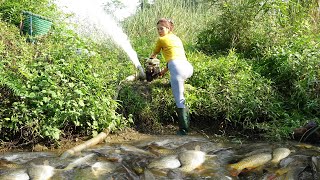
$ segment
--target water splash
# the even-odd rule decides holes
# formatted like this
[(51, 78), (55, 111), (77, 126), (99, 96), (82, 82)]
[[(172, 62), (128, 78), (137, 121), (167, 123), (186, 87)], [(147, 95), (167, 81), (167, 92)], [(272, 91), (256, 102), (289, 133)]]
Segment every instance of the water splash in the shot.
[(56, 0), (55, 3), (65, 12), (75, 14), (69, 19), (70, 23), (76, 23), (75, 31), (80, 35), (90, 38), (97, 42), (104, 42), (112, 39), (114, 43), (123, 49), (133, 63), (136, 68), (140, 71), (140, 75), (144, 72), (142, 67), (140, 63), (136, 52), (131, 45), (127, 35), (123, 32), (122, 28), (118, 26), (117, 22), (109, 15), (104, 11), (103, 6), (103, 0)]

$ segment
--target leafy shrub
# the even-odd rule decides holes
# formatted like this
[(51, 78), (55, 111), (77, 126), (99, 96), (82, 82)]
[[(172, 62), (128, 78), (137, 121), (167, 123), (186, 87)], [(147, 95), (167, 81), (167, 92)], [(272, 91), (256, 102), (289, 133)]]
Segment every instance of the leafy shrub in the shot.
[(193, 63), (195, 71), (189, 82), (195, 89), (188, 92), (188, 103), (189, 103), (193, 113), (199, 116), (203, 116), (207, 119), (211, 119), (217, 121), (223, 121), (225, 120), (235, 125), (240, 125), (245, 128), (254, 129), (258, 127), (260, 123), (266, 123), (275, 119), (278, 117), (277, 112), (279, 107), (279, 103), (270, 81), (254, 71), (251, 65), (250, 65), (243, 59), (239, 59), (238, 56), (231, 51), (228, 56), (216, 58), (202, 55), (202, 57), (197, 54), (188, 54)]
[(271, 79), (274, 83), (274, 86), (282, 97), (285, 105), (284, 109), (291, 109), (300, 111), (301, 113), (305, 113), (312, 116), (318, 116), (317, 110), (319, 107), (319, 93), (318, 88), (319, 74), (318, 70), (319, 66), (318, 62), (319, 56), (318, 50), (319, 46), (317, 42), (318, 37), (310, 36), (305, 36), (301, 37), (297, 37), (283, 46), (276, 47), (268, 52), (266, 56), (259, 61), (256, 62), (256, 70), (264, 76)]
[[(131, 69), (127, 67), (130, 62), (125, 63), (118, 61), (116, 51), (106, 51), (106, 48), (89, 41), (84, 41), (78, 38), (76, 34), (57, 27), (48, 36), (38, 40), (34, 45), (26, 43), (24, 37), (19, 37), (19, 29), (10, 26), (6, 23), (1, 22), (1, 47), (4, 51), (1, 55), (1, 66), (0, 79), (1, 95), (6, 93), (11, 95), (11, 97), (6, 104), (1, 103), (0, 124), (3, 139), (23, 134), (22, 139), (26, 141), (33, 139), (46, 138), (58, 140), (63, 133), (69, 131), (75, 133), (92, 134), (94, 135), (106, 128), (113, 130), (121, 128), (128, 125), (129, 121), (116, 112), (118, 105), (117, 101), (114, 99), (116, 86), (129, 72)], [(112, 71), (107, 71), (107, 69), (112, 69)]]
[(7, 22), (15, 25), (18, 27), (22, 18), (21, 13), (24, 11), (30, 11), (36, 14), (38, 14), (47, 17), (58, 17), (54, 15), (58, 14), (57, 13), (55, 5), (52, 0), (34, 0), (30, 2), (31, 1), (25, 0), (9, 0), (11, 1), (7, 1), (0, 3), (0, 15), (1, 19)]
[(132, 116), (133, 120), (135, 124), (141, 132), (149, 133), (154, 134), (159, 134), (163, 133), (163, 124), (172, 123), (174, 122), (175, 117), (173, 118), (175, 111), (175, 105), (172, 93), (168, 83), (165, 79), (158, 79), (151, 82), (153, 83), (142, 82), (138, 82), (128, 83), (124, 84), (120, 91), (119, 95), (119, 99), (121, 103), (122, 108), (122, 113), (127, 117)]
[(239, 52), (249, 57), (263, 54), (264, 50), (274, 46), (283, 44), (294, 35), (309, 33), (311, 24), (310, 13), (310, 9), (316, 5), (314, 2), (286, 1), (279, 0), (273, 1), (245, 0), (239, 1), (226, 0), (228, 1), (217, 1), (218, 8), (220, 12), (218, 18), (215, 18), (207, 28), (198, 35), (197, 47), (207, 54), (213, 54), (217, 52), (223, 52), (227, 53), (230, 49), (235, 48)]

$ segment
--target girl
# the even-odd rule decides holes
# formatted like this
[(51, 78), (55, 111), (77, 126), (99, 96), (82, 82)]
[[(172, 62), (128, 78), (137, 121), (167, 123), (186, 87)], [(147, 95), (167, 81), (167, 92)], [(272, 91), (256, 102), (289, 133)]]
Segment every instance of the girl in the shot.
[(167, 63), (167, 67), (160, 72), (160, 76), (162, 76), (169, 70), (171, 75), (170, 80), (172, 90), (175, 100), (177, 108), (179, 126), (178, 135), (187, 135), (189, 128), (189, 114), (187, 108), (185, 104), (184, 89), (184, 83), (186, 79), (192, 76), (193, 72), (193, 68), (191, 64), (187, 60), (184, 49), (183, 45), (179, 37), (172, 33), (174, 26), (172, 21), (165, 18), (161, 18), (157, 23), (157, 28), (159, 36), (160, 36), (157, 41), (153, 52), (150, 58), (156, 58), (157, 54), (161, 51)]

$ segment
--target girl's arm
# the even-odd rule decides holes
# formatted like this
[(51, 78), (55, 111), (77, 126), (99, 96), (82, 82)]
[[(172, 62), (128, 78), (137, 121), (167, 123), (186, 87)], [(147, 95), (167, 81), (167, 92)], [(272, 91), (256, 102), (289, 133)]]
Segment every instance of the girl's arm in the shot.
[(160, 39), (158, 39), (156, 43), (156, 45), (151, 56), (149, 57), (152, 58), (156, 58), (157, 54), (159, 54), (161, 50), (163, 45), (162, 44)]
[(153, 53), (150, 57), (150, 59), (156, 58), (157, 54)]

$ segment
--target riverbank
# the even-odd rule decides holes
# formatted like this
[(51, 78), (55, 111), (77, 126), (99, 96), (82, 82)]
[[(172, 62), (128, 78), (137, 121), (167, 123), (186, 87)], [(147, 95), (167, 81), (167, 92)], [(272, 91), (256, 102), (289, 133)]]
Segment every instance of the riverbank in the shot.
[[(86, 136), (81, 137), (77, 136), (70, 136), (66, 138), (61, 138), (60, 142), (49, 144), (45, 144), (41, 143), (31, 144), (33, 143), (22, 145), (24, 144), (18, 145), (17, 145), (13, 142), (6, 142), (1, 144), (0, 148), (0, 152), (17, 151), (26, 151), (43, 152), (41, 151), (50, 152), (54, 152), (60, 154), (69, 149), (73, 147), (81, 144), (90, 139), (92, 137)], [(132, 128), (127, 128), (126, 130), (120, 131), (116, 133), (112, 133), (108, 134), (108, 135), (104, 142), (113, 143), (120, 143), (120, 142), (124, 143), (132, 141), (142, 140), (156, 136), (154, 135), (153, 135), (141, 133), (136, 130)]]
[[(83, 143), (91, 138), (90, 136), (69, 135), (60, 139), (58, 142), (49, 143), (47, 142), (41, 142), (35, 143), (31, 142), (22, 144), (18, 144), (14, 141), (10, 142), (5, 142), (1, 143), (0, 148), (0, 153), (7, 152), (25, 151), (40, 152), (54, 152), (58, 154), (61, 154), (67, 150)], [(148, 133), (144, 130), (132, 128), (127, 128), (121, 131), (113, 133), (109, 133), (105, 140), (101, 143), (107, 142), (108, 143), (130, 143), (134, 141), (140, 141), (150, 139), (161, 136), (166, 135), (175, 135), (177, 127), (173, 125), (167, 125), (163, 126), (162, 130), (154, 134)], [(210, 134), (204, 129), (201, 130), (196, 128), (192, 128), (189, 135), (202, 136), (208, 138), (214, 136), (219, 137), (219, 140), (221, 140), (222, 136), (215, 134)], [(224, 138), (227, 139), (227, 137)]]

